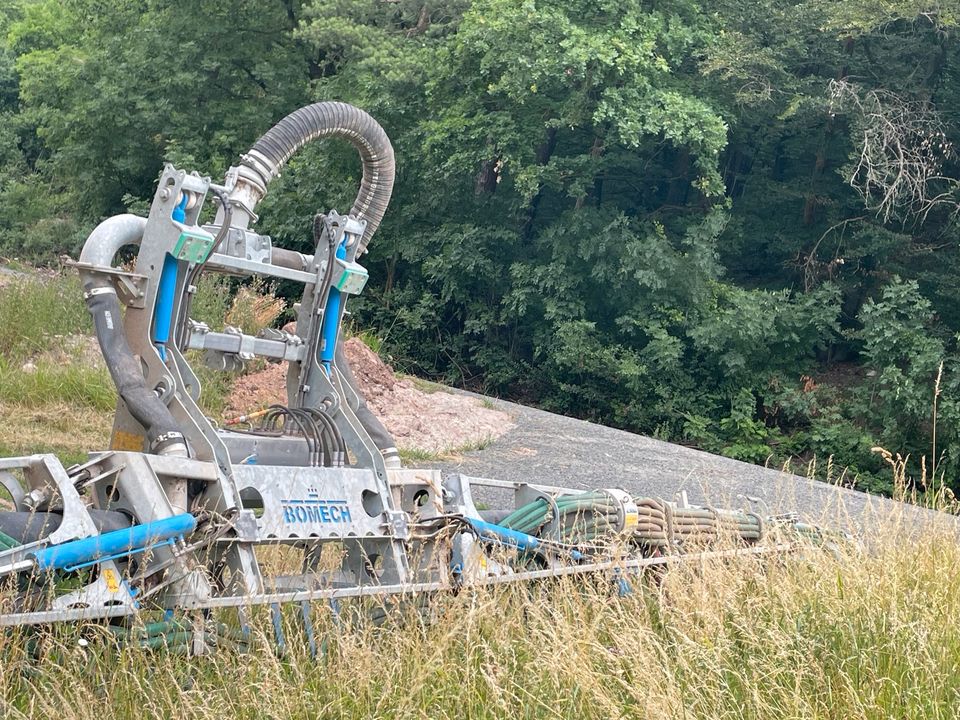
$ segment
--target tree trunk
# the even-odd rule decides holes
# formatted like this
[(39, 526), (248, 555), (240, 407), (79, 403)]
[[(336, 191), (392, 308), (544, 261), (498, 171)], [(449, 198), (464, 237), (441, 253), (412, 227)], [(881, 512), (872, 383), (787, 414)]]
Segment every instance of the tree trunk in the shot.
[[(592, 197), (594, 206), (599, 208), (602, 198), (603, 179), (601, 171), (594, 174), (594, 179), (592, 191), (586, 196), (582, 197), (578, 197), (575, 206), (576, 210), (580, 210), (583, 206), (588, 197)], [(596, 160), (602, 157), (605, 149), (603, 136), (597, 136), (595, 139), (591, 148), (590, 155), (592, 159)]]
[[(535, 161), (538, 166), (545, 166), (551, 158), (557, 143), (557, 128), (551, 126), (547, 131), (545, 140), (536, 150)], [(532, 199), (526, 211), (521, 233), (522, 239), (528, 242), (531, 238), (538, 208), (542, 198), (542, 186)]]

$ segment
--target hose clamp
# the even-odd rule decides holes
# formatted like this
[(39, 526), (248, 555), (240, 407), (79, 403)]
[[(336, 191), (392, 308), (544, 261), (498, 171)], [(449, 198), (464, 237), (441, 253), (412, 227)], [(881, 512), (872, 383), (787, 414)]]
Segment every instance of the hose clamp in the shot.
[(84, 293), (84, 300), (101, 295), (108, 295), (106, 294), (118, 295), (114, 287), (99, 287), (93, 288)]
[(174, 455), (185, 454), (186, 444), (184, 436), (181, 432), (170, 431), (157, 436), (152, 442), (150, 446), (153, 451), (160, 455)]
[[(278, 169), (272, 161), (257, 150), (252, 149), (241, 157), (242, 166), (239, 168), (238, 181), (245, 180), (254, 184), (265, 193), (267, 184), (278, 174)], [(244, 172), (245, 169), (253, 172)]]

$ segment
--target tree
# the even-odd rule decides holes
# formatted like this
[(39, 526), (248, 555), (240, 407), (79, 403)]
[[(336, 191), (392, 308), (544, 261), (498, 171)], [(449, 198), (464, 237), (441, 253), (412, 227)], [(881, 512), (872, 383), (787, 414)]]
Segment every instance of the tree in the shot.
[[(380, 120), (395, 143), (399, 172), (392, 205), (366, 259), (374, 279), (355, 310), (405, 369), (754, 461), (808, 460), (814, 452), (856, 469), (876, 489), (889, 481), (870, 449), (877, 441), (916, 453), (930, 445), (933, 426), (923, 416), (932, 367), (940, 368), (940, 418), (955, 418), (960, 407), (957, 201), (956, 108), (960, 95), (955, 7), (917, 2), (734, 2), (561, 0), (289, 0), (176, 3), (167, 0), (21, 0), (0, 14), (0, 204), (0, 249), (38, 256), (70, 251), (99, 218), (147, 200), (163, 159), (218, 175), (275, 120), (312, 99), (337, 99), (360, 104)], [(360, 180), (356, 154), (346, 143), (310, 146), (292, 160), (261, 205), (260, 227), (282, 245), (309, 250), (312, 214), (350, 205)], [(940, 432), (945, 472), (957, 473), (960, 437)]]

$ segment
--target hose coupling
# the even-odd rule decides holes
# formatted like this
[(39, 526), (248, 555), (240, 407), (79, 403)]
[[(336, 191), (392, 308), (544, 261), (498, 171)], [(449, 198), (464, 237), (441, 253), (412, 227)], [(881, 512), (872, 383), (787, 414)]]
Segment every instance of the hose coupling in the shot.
[(622, 489), (610, 488), (602, 491), (614, 499), (618, 506), (618, 518), (617, 528), (620, 533), (632, 532), (639, 522), (639, 508), (631, 495)]
[(183, 433), (171, 431), (157, 436), (150, 445), (151, 451), (158, 455), (180, 457), (188, 457), (187, 446)]

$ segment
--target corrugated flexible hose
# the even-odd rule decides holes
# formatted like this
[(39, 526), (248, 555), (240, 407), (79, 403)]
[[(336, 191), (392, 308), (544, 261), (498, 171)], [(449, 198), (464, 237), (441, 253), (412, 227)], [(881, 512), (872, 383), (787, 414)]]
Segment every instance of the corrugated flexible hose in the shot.
[(342, 138), (352, 143), (360, 153), (363, 171), (360, 189), (349, 214), (368, 222), (359, 248), (362, 253), (379, 226), (388, 206), (393, 188), (395, 172), (395, 160), (393, 148), (385, 131), (370, 115), (356, 107), (340, 102), (319, 102), (299, 109), (285, 117), (258, 139), (251, 149), (242, 159), (242, 164), (257, 173), (265, 187), (279, 172), (292, 155), (311, 141), (328, 137)]
[[(384, 216), (392, 194), (395, 172), (395, 155), (388, 136), (379, 123), (363, 110), (342, 102), (320, 102), (299, 109), (286, 116), (258, 139), (249, 152), (242, 157), (241, 164), (258, 175), (265, 189), (292, 155), (312, 141), (325, 138), (340, 138), (349, 141), (359, 151), (363, 171), (360, 189), (349, 214), (367, 222), (357, 254), (364, 252)], [(368, 409), (339, 342), (335, 361), (343, 380), (351, 385), (359, 400), (359, 407), (355, 410), (357, 417), (389, 464), (399, 464), (399, 456), (394, 439), (376, 416)]]

